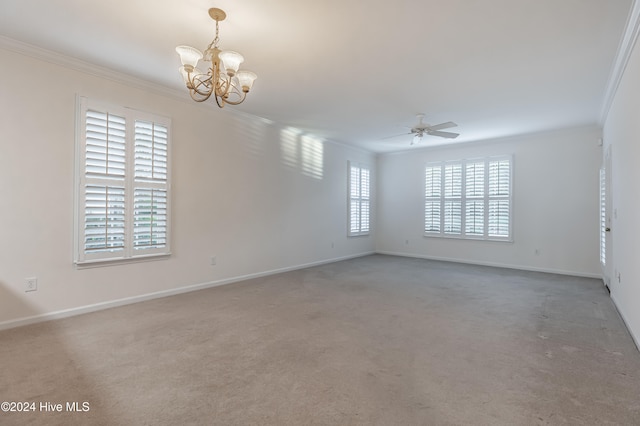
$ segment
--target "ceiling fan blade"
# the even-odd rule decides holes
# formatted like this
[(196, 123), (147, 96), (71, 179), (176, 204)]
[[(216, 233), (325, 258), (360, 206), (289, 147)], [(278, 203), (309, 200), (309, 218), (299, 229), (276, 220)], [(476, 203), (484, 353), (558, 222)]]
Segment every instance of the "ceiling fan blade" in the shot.
[(429, 126), (430, 129), (434, 131), (441, 130), (454, 127), (457, 127), (457, 124), (453, 122), (449, 121), (451, 122), (442, 123), (437, 125), (431, 126)]
[(396, 138), (402, 136), (404, 136), (412, 134), (411, 132), (407, 133), (398, 134), (390, 136), (388, 136), (377, 140), (384, 140)]
[(427, 133), (432, 136), (437, 136), (450, 139), (454, 139), (460, 135), (457, 133), (449, 132), (445, 132), (428, 130)]

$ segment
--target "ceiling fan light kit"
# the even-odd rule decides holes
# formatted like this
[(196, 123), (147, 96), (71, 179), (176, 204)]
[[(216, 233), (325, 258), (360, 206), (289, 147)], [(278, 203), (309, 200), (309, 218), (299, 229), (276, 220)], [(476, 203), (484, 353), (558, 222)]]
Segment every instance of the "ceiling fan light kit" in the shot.
[[(177, 46), (176, 51), (180, 57), (182, 65), (179, 69), (191, 97), (194, 101), (201, 102), (205, 101), (213, 95), (217, 104), (221, 109), (226, 104), (237, 105), (243, 102), (257, 77), (253, 72), (239, 69), (240, 64), (244, 61), (244, 57), (238, 52), (226, 50), (222, 50), (218, 47), (219, 39), (219, 22), (226, 18), (226, 14), (222, 9), (212, 8), (208, 10), (210, 16), (216, 23), (216, 30), (215, 37), (203, 53), (197, 49), (189, 46)], [(204, 72), (197, 68), (201, 59), (206, 65), (208, 71)]]

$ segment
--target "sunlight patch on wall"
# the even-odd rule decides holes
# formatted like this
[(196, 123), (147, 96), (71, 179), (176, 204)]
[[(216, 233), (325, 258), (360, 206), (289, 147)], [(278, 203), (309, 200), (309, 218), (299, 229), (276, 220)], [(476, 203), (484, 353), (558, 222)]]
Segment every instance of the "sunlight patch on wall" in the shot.
[(289, 168), (300, 171), (303, 175), (319, 180), (323, 179), (324, 167), (324, 145), (322, 139), (308, 134), (303, 134), (301, 130), (292, 127), (288, 127), (281, 130), (280, 140), (281, 160), (284, 165)]
[(298, 143), (301, 132), (299, 129), (289, 127), (281, 130), (280, 145), (281, 155), (281, 159), (284, 165), (289, 168), (296, 169), (298, 165)]
[(301, 165), (302, 173), (307, 176), (318, 179), (323, 179), (323, 144), (321, 139), (308, 135), (303, 135), (301, 138)]

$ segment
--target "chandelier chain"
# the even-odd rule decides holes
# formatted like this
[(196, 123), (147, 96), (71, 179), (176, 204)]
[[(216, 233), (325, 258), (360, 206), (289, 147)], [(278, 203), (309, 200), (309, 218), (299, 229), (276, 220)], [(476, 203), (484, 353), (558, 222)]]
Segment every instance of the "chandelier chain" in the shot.
[(219, 36), (219, 21), (216, 20), (216, 33), (215, 37), (213, 41), (214, 47), (218, 48)]
[(208, 45), (208, 49), (214, 48), (218, 48), (219, 38), (219, 21), (216, 20), (216, 30), (215, 37), (212, 42)]

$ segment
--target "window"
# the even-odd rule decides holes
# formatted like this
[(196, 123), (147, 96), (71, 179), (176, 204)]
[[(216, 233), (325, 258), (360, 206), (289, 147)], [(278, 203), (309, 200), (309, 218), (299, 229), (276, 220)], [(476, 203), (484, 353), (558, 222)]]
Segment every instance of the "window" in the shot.
[(349, 162), (348, 197), (348, 236), (368, 235), (370, 230), (370, 170), (365, 166), (358, 164)]
[(472, 238), (490, 240), (511, 240), (511, 193), (512, 165), (511, 157), (491, 157), (492, 158), (433, 163), (427, 165), (425, 171), (425, 226), (424, 231), (426, 236), (438, 236), (460, 238)]
[(604, 167), (600, 169), (600, 239), (600, 262), (602, 266), (606, 265), (606, 243), (607, 221), (607, 206), (606, 199), (607, 201), (606, 186), (606, 171)]
[(170, 120), (126, 108), (103, 105), (80, 97), (77, 142), (77, 158), (75, 263), (80, 264), (100, 261), (129, 259), (169, 254), (170, 207), (169, 180), (169, 152)]

